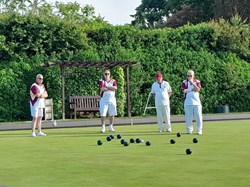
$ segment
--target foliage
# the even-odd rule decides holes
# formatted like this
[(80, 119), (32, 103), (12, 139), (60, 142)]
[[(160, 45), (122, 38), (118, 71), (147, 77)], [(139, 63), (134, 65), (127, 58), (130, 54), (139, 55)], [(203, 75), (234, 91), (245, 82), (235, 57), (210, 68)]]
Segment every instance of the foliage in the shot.
[[(218, 106), (228, 104), (231, 112), (244, 111), (250, 111), (249, 100), (250, 79), (249, 74), (250, 67), (249, 60), (249, 26), (237, 17), (233, 18), (229, 21), (221, 20), (219, 22), (213, 21), (196, 25), (187, 25), (173, 29), (153, 29), (143, 30), (130, 26), (111, 26), (103, 24), (90, 26), (79, 23), (71, 23), (53, 16), (47, 17), (39, 17), (32, 15), (22, 16), (15, 14), (0, 14), (0, 71), (1, 75), (0, 84), (0, 100), (2, 104), (0, 110), (0, 119), (4, 121), (25, 120), (30, 119), (28, 97), (29, 88), (37, 73), (42, 73), (45, 78), (44, 83), (48, 90), (49, 97), (54, 99), (55, 118), (60, 118), (62, 105), (61, 90), (61, 72), (59, 67), (47, 68), (42, 68), (40, 64), (57, 61), (99, 61), (103, 63), (110, 61), (137, 61), (142, 65), (129, 68), (129, 78), (126, 71), (120, 67), (111, 69), (112, 74), (118, 83), (117, 98), (119, 116), (127, 115), (127, 102), (126, 87), (130, 86), (131, 112), (132, 116), (142, 115), (145, 107), (148, 95), (152, 84), (155, 80), (154, 76), (156, 72), (162, 72), (165, 80), (169, 82), (173, 91), (173, 95), (170, 100), (172, 114), (183, 114), (183, 95), (180, 91), (181, 83), (185, 78), (186, 72), (190, 69), (194, 69), (197, 79), (201, 80), (202, 86), (200, 94), (204, 113), (210, 113), (215, 112)], [(69, 117), (69, 96), (76, 95), (99, 95), (98, 82), (102, 75), (103, 69), (99, 68), (65, 68), (65, 101), (66, 117)], [(155, 114), (155, 110), (149, 110), (148, 114)], [(131, 81), (126, 86), (127, 77)], [(14, 107), (13, 112), (8, 111)], [(18, 92), (18, 96), (12, 95)]]
[(230, 51), (236, 54), (240, 57), (250, 62), (250, 29), (249, 25), (244, 22), (240, 16), (237, 15), (233, 17), (228, 21), (224, 19), (220, 19), (220, 22), (212, 21), (208, 24), (214, 29), (214, 31), (212, 36), (214, 41), (211, 43), (213, 47), (215, 47), (217, 50)]
[(120, 80), (117, 83), (117, 88), (118, 88), (116, 92), (117, 102), (117, 106), (118, 116), (124, 116), (125, 112), (125, 110), (124, 112), (126, 102), (125, 87), (125, 79), (124, 79), (125, 77), (123, 69), (121, 67), (117, 67), (114, 69), (114, 73), (112, 73), (115, 78), (115, 79)]
[(9, 53), (5, 56), (0, 57), (3, 59), (18, 59), (25, 55), (30, 57), (38, 54), (42, 54), (48, 56), (56, 56), (64, 59), (68, 58), (71, 54), (76, 52), (80, 48), (85, 48), (87, 44), (87, 40), (86, 36), (79, 27), (73, 24), (62, 21), (55, 17), (48, 18), (42, 17), (30, 16), (21, 16), (13, 14), (12, 15), (0, 17), (0, 34), (4, 35), (6, 44), (9, 48)]
[(23, 61), (19, 62), (15, 62), (13, 61), (8, 63), (8, 65), (0, 65), (0, 77), (1, 75), (0, 83), (0, 121), (15, 121), (23, 119), (27, 119), (27, 115), (26, 114), (30, 113), (28, 109), (29, 109), (29, 97), (27, 93), (28, 93), (29, 88), (27, 82), (25, 82), (27, 76), (32, 68), (29, 64)]
[(225, 1), (218, 0), (214, 0), (214, 18), (219, 19), (219, 18), (223, 18), (227, 20), (229, 20), (232, 16), (236, 15), (240, 15), (247, 23), (250, 23), (249, 14), (250, 16), (250, 11), (249, 0), (223, 0)]
[(135, 18), (132, 22), (132, 25), (136, 25), (142, 28), (151, 28), (172, 27), (176, 27), (184, 25), (188, 23), (194, 23), (194, 24), (203, 22), (208, 21), (212, 19), (216, 19), (223, 18), (228, 20), (233, 16), (238, 14), (249, 23), (250, 8), (248, 0), (227, 0), (223, 1), (219, 0), (167, 0), (143, 0), (140, 5), (136, 8), (136, 14), (131, 16)]

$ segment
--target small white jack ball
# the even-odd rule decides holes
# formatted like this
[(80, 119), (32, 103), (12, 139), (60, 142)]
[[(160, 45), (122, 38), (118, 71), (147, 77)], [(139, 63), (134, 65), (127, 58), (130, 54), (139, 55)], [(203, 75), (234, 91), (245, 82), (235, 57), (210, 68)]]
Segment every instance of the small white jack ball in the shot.
[(55, 119), (52, 124), (52, 126), (55, 126), (53, 127), (57, 126), (57, 123)]

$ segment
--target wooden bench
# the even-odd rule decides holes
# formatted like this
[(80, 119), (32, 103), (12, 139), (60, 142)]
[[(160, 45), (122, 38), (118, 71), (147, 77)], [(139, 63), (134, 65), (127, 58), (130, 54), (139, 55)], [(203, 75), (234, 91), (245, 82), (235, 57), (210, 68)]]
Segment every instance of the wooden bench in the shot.
[(95, 112), (99, 111), (99, 108), (100, 96), (70, 96), (69, 100), (70, 104), (70, 108), (71, 110), (74, 114), (74, 119), (76, 119), (77, 112)]

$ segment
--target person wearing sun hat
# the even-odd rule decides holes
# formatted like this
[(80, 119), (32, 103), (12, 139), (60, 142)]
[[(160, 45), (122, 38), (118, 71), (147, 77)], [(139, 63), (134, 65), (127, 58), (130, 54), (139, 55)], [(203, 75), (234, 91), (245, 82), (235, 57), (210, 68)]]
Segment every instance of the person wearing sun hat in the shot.
[(172, 94), (172, 90), (170, 84), (166, 81), (163, 80), (163, 74), (159, 72), (155, 75), (156, 82), (153, 83), (151, 88), (151, 92), (155, 97), (155, 104), (157, 116), (157, 121), (159, 133), (164, 131), (164, 121), (165, 123), (166, 131), (169, 132), (171, 132), (172, 128), (171, 130), (170, 111), (170, 101), (169, 99)]
[(195, 75), (193, 70), (188, 70), (187, 74), (187, 78), (182, 83), (182, 90), (184, 94), (185, 99), (184, 104), (185, 118), (185, 122), (188, 135), (193, 133), (193, 124), (192, 126), (193, 115), (195, 116), (197, 129), (197, 132), (200, 136), (202, 133), (203, 124), (202, 117), (202, 107), (200, 99), (199, 94), (201, 88), (201, 84), (200, 81), (195, 78)]

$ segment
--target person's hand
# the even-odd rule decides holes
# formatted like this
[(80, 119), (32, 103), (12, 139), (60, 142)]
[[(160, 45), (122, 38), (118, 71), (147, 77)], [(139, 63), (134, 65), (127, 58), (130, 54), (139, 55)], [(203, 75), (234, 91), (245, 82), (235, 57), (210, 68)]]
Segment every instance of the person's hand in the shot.
[(192, 77), (188, 77), (188, 81), (192, 84), (193, 84), (193, 78)]
[(184, 89), (183, 91), (184, 93), (188, 93), (192, 91), (188, 89)]
[(101, 87), (101, 91), (106, 91), (108, 89), (105, 87)]

